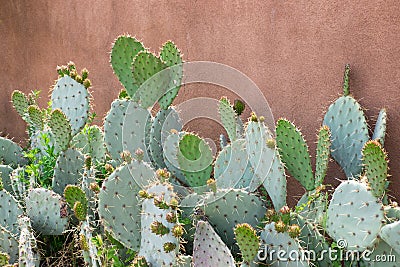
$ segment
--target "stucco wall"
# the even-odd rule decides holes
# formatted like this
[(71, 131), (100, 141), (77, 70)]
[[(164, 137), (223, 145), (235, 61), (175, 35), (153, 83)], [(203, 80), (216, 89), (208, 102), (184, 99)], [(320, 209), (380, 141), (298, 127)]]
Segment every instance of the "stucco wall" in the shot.
[[(134, 35), (155, 51), (168, 39), (173, 40), (182, 51), (186, 61), (203, 60), (219, 62), (232, 66), (249, 76), (261, 89), (267, 99), (275, 118), (284, 117), (294, 121), (302, 130), (309, 143), (311, 151), (315, 151), (316, 131), (321, 123), (323, 113), (327, 107), (341, 92), (342, 75), (344, 63), (351, 63), (351, 89), (354, 95), (366, 109), (366, 113), (373, 126), (380, 107), (386, 107), (389, 115), (388, 135), (386, 145), (390, 158), (392, 194), (400, 198), (400, 125), (400, 93), (400, 2), (395, 0), (381, 1), (329, 1), (325, 0), (281, 1), (114, 1), (110, 0), (98, 1), (29, 1), (17, 0), (13, 1), (1, 1), (0, 16), (0, 78), (1, 84), (0, 131), (13, 137), (19, 141), (26, 137), (24, 124), (12, 107), (9, 101), (11, 92), (16, 88), (25, 92), (41, 88), (43, 97), (40, 103), (44, 106), (50, 88), (56, 78), (55, 67), (71, 60), (80, 68), (88, 67), (93, 85), (94, 108), (100, 122), (121, 87), (109, 64), (109, 52), (113, 41), (119, 34), (126, 33)], [(226, 90), (209, 85), (184, 87), (176, 101), (181, 102), (194, 96), (213, 96), (217, 99), (226, 94)], [(213, 124), (192, 122), (189, 129), (200, 129), (202, 135), (216, 138)], [(335, 178), (345, 177), (332, 162), (328, 181), (337, 184)], [(289, 187), (292, 195), (301, 195), (296, 183), (291, 180)]]

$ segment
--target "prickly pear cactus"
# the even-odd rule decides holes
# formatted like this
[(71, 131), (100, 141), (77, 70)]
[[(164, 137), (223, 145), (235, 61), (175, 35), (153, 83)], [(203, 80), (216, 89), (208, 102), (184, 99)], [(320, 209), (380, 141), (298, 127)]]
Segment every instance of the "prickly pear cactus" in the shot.
[(393, 223), (383, 226), (381, 230), (381, 234), (380, 235), (382, 239), (396, 251), (396, 253), (400, 254), (400, 242), (399, 238), (400, 234), (400, 221), (398, 221)]
[(37, 131), (38, 130), (43, 130), (44, 124), (44, 115), (42, 111), (39, 107), (35, 105), (32, 105), (28, 107), (27, 112), (31, 123)]
[(50, 119), (48, 123), (54, 136), (56, 143), (56, 151), (60, 152), (65, 150), (68, 148), (70, 140), (71, 140), (71, 126), (68, 120), (68, 119), (61, 109), (56, 109), (52, 111), (50, 115)]
[(0, 252), (5, 252), (8, 254), (10, 263), (14, 263), (18, 261), (18, 256), (19, 252), (18, 245), (18, 241), (16, 237), (11, 232), (7, 230), (2, 226), (0, 224)]
[(19, 239), (19, 257), (18, 266), (25, 267), (39, 267), (40, 263), (40, 258), (39, 254), (37, 250), (36, 240), (32, 232), (31, 223), (29, 217), (19, 217), (18, 221), (21, 231)]
[(30, 105), (32, 104), (29, 98), (22, 92), (18, 90), (14, 90), (12, 94), (11, 100), (14, 108), (15, 108), (18, 114), (23, 118), (25, 118), (25, 113), (26, 113), (29, 106)]
[(18, 236), (20, 231), (17, 222), (18, 217), (23, 213), (22, 209), (19, 205), (17, 201), (11, 194), (4, 190), (0, 190), (0, 218), (1, 218), (0, 222), (0, 226), (4, 227), (7, 230), (11, 232), (14, 236)]
[[(139, 256), (144, 256), (148, 264), (155, 266), (175, 266), (180, 244), (179, 239), (183, 233), (183, 227), (177, 224), (177, 215), (176, 208), (178, 203), (175, 194), (171, 185), (166, 183), (158, 183), (149, 186), (145, 193), (153, 197), (145, 197), (142, 203), (141, 228), (141, 243), (139, 252)], [(177, 202), (172, 205), (169, 204), (173, 201)]]
[(199, 221), (196, 226), (196, 230), (194, 238), (193, 263), (193, 267), (234, 267), (235, 265), (234, 259), (230, 251), (209, 223), (205, 221)]
[(350, 67), (346, 64), (344, 79), (344, 95), (337, 99), (328, 109), (324, 117), (323, 124), (328, 126), (331, 131), (331, 139), (332, 145), (331, 152), (333, 157), (340, 165), (343, 169), (348, 178), (356, 177), (359, 175), (362, 169), (362, 158), (361, 151), (364, 145), (369, 139), (367, 123), (362, 109), (358, 102), (349, 94), (349, 75)]
[(60, 235), (67, 229), (68, 225), (68, 212), (66, 203), (61, 196), (50, 190), (42, 188), (37, 188), (29, 191), (29, 193), (26, 199), (26, 210), (27, 214), (31, 220), (32, 225), (33, 229), (42, 233), (46, 235)]
[(4, 189), (9, 192), (11, 192), (13, 191), (11, 183), (10, 175), (13, 170), (9, 165), (0, 165), (0, 175), (3, 188)]
[(318, 138), (316, 155), (315, 182), (315, 187), (322, 185), (325, 178), (327, 172), (330, 154), (330, 148), (331, 144), (330, 139), (330, 131), (328, 127), (326, 126), (322, 126), (324, 127), (321, 127), (318, 133)]
[(23, 158), (22, 152), (22, 148), (17, 144), (11, 140), (10, 140), (6, 138), (0, 137), (0, 163), (4, 164), (5, 165), (9, 165), (15, 167), (20, 164), (21, 165), (23, 165), (25, 161)]
[(79, 187), (74, 185), (67, 185), (64, 190), (64, 196), (66, 201), (70, 207), (74, 212), (75, 216), (80, 220), (85, 220), (86, 218), (87, 211), (88, 207), (88, 200), (87, 200), (85, 192)]
[(219, 103), (219, 107), (218, 107), (222, 123), (226, 131), (231, 142), (235, 141), (237, 137), (237, 128), (236, 130), (237, 124), (237, 115), (235, 111), (226, 97), (222, 98)]
[(71, 142), (71, 146), (77, 148), (81, 149), (82, 153), (90, 155), (94, 161), (103, 161), (105, 157), (106, 153), (106, 149), (104, 141), (104, 135), (99, 126), (93, 125), (94, 126), (85, 127), (81, 132), (74, 136)]
[(349, 180), (341, 183), (336, 189), (333, 195), (327, 211), (326, 229), (329, 235), (337, 241), (341, 239), (347, 241), (347, 248), (362, 251), (373, 246), (378, 240), (378, 236), (384, 219), (383, 206), (372, 193), (365, 184), (353, 180)]
[(383, 148), (385, 139), (386, 134), (387, 120), (387, 114), (386, 109), (381, 109), (376, 122), (372, 138), (372, 140), (377, 140), (382, 146)]
[(53, 89), (51, 96), (53, 110), (60, 109), (65, 115), (68, 120), (71, 127), (71, 135), (74, 136), (83, 128), (87, 121), (90, 108), (89, 99), (90, 96), (88, 91), (83, 84), (78, 82), (69, 76), (64, 76), (59, 78)]
[(253, 227), (246, 223), (242, 224), (240, 224), (236, 225), (235, 230), (234, 228), (235, 238), (237, 243), (240, 249), (242, 257), (244, 263), (248, 264), (252, 263), (258, 253), (260, 245), (260, 239)]

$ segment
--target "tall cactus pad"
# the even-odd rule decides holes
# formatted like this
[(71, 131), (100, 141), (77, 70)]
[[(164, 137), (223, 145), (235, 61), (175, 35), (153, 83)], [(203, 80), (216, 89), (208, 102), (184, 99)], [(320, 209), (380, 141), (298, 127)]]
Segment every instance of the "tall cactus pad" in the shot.
[(236, 241), (240, 249), (243, 261), (248, 264), (252, 263), (256, 256), (259, 250), (260, 245), (260, 241), (258, 236), (256, 232), (253, 227), (246, 223), (242, 224), (237, 224), (234, 230)]
[(18, 217), (23, 213), (23, 212), (19, 205), (17, 201), (11, 194), (4, 190), (0, 190), (0, 226), (4, 227), (7, 230), (11, 232), (14, 236), (18, 236), (19, 234), (19, 230), (17, 222)]
[(19, 238), (19, 266), (24, 267), (39, 267), (40, 263), (40, 258), (37, 247), (36, 240), (32, 232), (31, 223), (29, 217), (21, 217), (17, 220), (21, 229), (21, 234)]
[(279, 149), (279, 153), (283, 162), (288, 170), (293, 176), (297, 180), (309, 191), (315, 189), (315, 182), (312, 170), (310, 156), (308, 151), (308, 147), (301, 133), (294, 124), (285, 119), (281, 119), (277, 121), (276, 132), (276, 144)]
[(48, 123), (55, 138), (56, 142), (56, 147), (57, 151), (63, 151), (67, 149), (69, 145), (69, 143), (71, 139), (71, 126), (65, 114), (59, 109), (54, 109), (50, 115), (50, 119)]
[(331, 144), (330, 139), (330, 131), (328, 127), (327, 126), (323, 126), (319, 131), (318, 135), (318, 139), (316, 155), (316, 159), (315, 180), (315, 187), (317, 187), (324, 183), (323, 182), (325, 178), (328, 167), (329, 160), (330, 154), (330, 148)]
[(167, 109), (171, 104), (177, 95), (180, 88), (183, 74), (183, 70), (181, 54), (180, 50), (176, 46), (172, 41), (167, 41), (163, 46), (160, 52), (160, 58), (168, 68), (169, 67), (168, 71), (170, 75), (169, 84), (167, 89), (165, 93), (159, 100), (159, 104), (162, 109)]
[(239, 250), (234, 241), (234, 234), (233, 230), (236, 225), (242, 223), (247, 223), (253, 227), (256, 227), (261, 221), (265, 214), (266, 210), (265, 206), (261, 199), (257, 196), (240, 189), (234, 189), (232, 190), (219, 190), (216, 194), (212, 193), (208, 193), (205, 197), (204, 202), (205, 205), (199, 207), (204, 210), (204, 214), (208, 217), (210, 222), (227, 245), (235, 251)]
[(237, 137), (237, 128), (236, 130), (237, 125), (236, 120), (237, 122), (237, 117), (236, 113), (231, 105), (229, 101), (225, 96), (223, 99), (222, 97), (219, 103), (219, 107), (218, 107), (222, 123), (226, 131), (231, 142), (235, 141)]
[(53, 110), (61, 109), (68, 119), (71, 126), (72, 136), (76, 134), (83, 128), (87, 121), (90, 108), (89, 99), (89, 93), (85, 86), (79, 83), (67, 75), (59, 79), (55, 85), (51, 97)]
[(83, 154), (88, 154), (93, 158), (91, 159), (101, 161), (105, 158), (106, 152), (104, 141), (104, 135), (101, 129), (98, 126), (94, 125), (83, 129), (79, 134), (75, 135), (71, 142), (73, 147), (81, 149)]
[(264, 181), (270, 171), (275, 154), (275, 148), (273, 147), (271, 148), (267, 143), (268, 140), (272, 140), (272, 136), (269, 130), (263, 122), (250, 121), (247, 125), (246, 130), (246, 147), (249, 161), (254, 169), (254, 174), (255, 174), (250, 183), (249, 190), (251, 192), (255, 191)]
[(376, 122), (372, 138), (372, 140), (376, 140), (379, 141), (383, 148), (385, 139), (386, 134), (387, 120), (387, 114), (386, 109), (381, 109)]
[[(146, 143), (146, 134), (148, 133), (148, 129), (146, 129), (147, 122), (151, 119), (151, 115), (149, 111), (141, 107), (135, 102), (130, 102), (125, 112), (126, 113), (123, 120), (122, 131), (122, 147), (123, 151), (129, 151), (133, 156), (136, 150), (140, 148), (140, 149), (147, 152)], [(143, 160), (149, 162), (149, 155), (145, 152)]]
[(165, 168), (166, 166), (164, 162), (163, 153), (163, 148), (164, 142), (172, 130), (175, 130), (179, 132), (182, 128), (182, 123), (178, 113), (172, 106), (166, 110), (162, 109), (158, 112), (153, 121), (150, 132), (149, 147), (150, 152), (153, 163), (156, 168)]
[(11, 100), (14, 107), (20, 116), (24, 118), (29, 105), (30, 105), (30, 102), (28, 98), (23, 92), (16, 90), (12, 92), (12, 95)]
[(111, 64), (114, 72), (117, 76), (119, 80), (125, 88), (130, 97), (133, 98), (138, 88), (138, 86), (134, 84), (132, 70), (132, 63), (134, 58), (140, 51), (144, 50), (143, 44), (135, 39), (135, 38), (128, 35), (122, 35), (117, 38), (114, 43), (112, 48), (111, 55)]
[(142, 187), (138, 184), (147, 185), (149, 181), (153, 180), (155, 176), (154, 172), (146, 163), (133, 160), (132, 162), (116, 169), (103, 183), (99, 196), (99, 213), (102, 220), (107, 231), (111, 232), (116, 239), (130, 249), (137, 251), (140, 247), (141, 239), (140, 231), (141, 209), (139, 205), (139, 192)]
[(30, 105), (27, 110), (29, 117), (29, 119), (30, 121), (37, 130), (42, 130), (44, 125), (44, 115), (43, 113), (38, 106), (34, 105)]
[(5, 190), (9, 192), (11, 192), (13, 191), (11, 183), (10, 175), (13, 170), (9, 165), (0, 165), (0, 174), (2, 185)]
[(352, 96), (342, 96), (333, 103), (330, 106), (324, 117), (323, 124), (328, 126), (331, 131), (331, 143), (332, 141), (331, 153), (333, 157), (340, 165), (343, 169), (348, 178), (355, 177), (362, 171), (362, 158), (361, 151), (365, 143), (369, 140), (368, 129), (365, 117), (362, 108)]
[(138, 88), (135, 97), (139, 96), (140, 101), (142, 108), (147, 108), (153, 106), (158, 100), (166, 92), (167, 86), (169, 83), (169, 71), (161, 71), (167, 67), (162, 61), (153, 54), (147, 51), (142, 51), (137, 54), (133, 61), (133, 73), (134, 83)]
[(209, 223), (205, 221), (198, 221), (194, 238), (193, 263), (193, 267), (234, 267), (235, 265), (234, 259), (230, 251)]
[(326, 226), (328, 234), (336, 240), (343, 239), (347, 241), (347, 248), (362, 251), (372, 246), (378, 239), (379, 232), (382, 226), (382, 222), (384, 219), (383, 208), (382, 206), (364, 184), (353, 180), (349, 180), (341, 183), (336, 189), (333, 195), (327, 211), (327, 219)]
[(179, 133), (173, 133), (168, 136), (163, 143), (163, 156), (164, 162), (171, 174), (179, 179), (182, 183), (187, 185), (189, 184), (186, 180), (185, 175), (179, 166), (178, 157), (180, 136), (184, 135), (186, 133), (183, 132)]
[(123, 144), (122, 137), (123, 127), (123, 123), (125, 119), (126, 111), (131, 101), (117, 99), (112, 102), (111, 107), (105, 118), (104, 125), (105, 142), (107, 149), (111, 156), (115, 160), (120, 160), (120, 155), (123, 151)]
[(202, 139), (196, 135), (189, 133), (181, 138), (179, 142), (178, 161), (181, 169), (185, 176), (187, 181), (191, 187), (200, 187), (206, 185), (207, 181), (210, 177), (212, 171), (212, 167), (213, 157), (211, 149), (204, 139)]
[[(299, 243), (298, 240), (291, 238), (287, 232), (280, 233), (276, 231), (275, 226), (275, 222), (266, 225), (260, 235), (264, 249), (260, 256), (266, 258), (268, 263), (272, 266), (283, 266), (287, 267), (310, 266), (307, 262), (300, 259), (290, 259), (289, 256), (298, 256), (302, 255), (302, 248)], [(278, 258), (278, 252), (280, 253)]]
[(52, 184), (53, 191), (59, 194), (63, 194), (66, 186), (70, 184), (77, 185), (80, 181), (82, 174), (84, 163), (84, 157), (82, 153), (78, 150), (70, 148), (60, 154), (56, 162)]
[[(171, 185), (167, 184), (162, 184), (156, 183), (145, 190), (148, 194), (153, 195), (153, 198), (145, 198), (142, 203), (141, 228), (141, 244), (139, 254), (139, 256), (144, 256), (147, 262), (153, 266), (176, 266), (176, 260), (179, 249), (179, 237), (175, 236), (172, 230), (176, 225), (174, 222), (168, 221), (168, 215), (177, 216), (177, 211), (169, 207), (161, 207), (156, 205), (156, 199), (167, 204), (170, 203), (173, 198), (177, 199)], [(168, 233), (160, 234), (155, 233), (153, 227), (155, 223), (160, 223), (168, 229)], [(171, 247), (167, 249), (167, 243)]]
[(396, 252), (400, 254), (400, 238), (399, 240), (400, 234), (400, 221), (398, 221), (393, 223), (383, 226), (380, 235), (383, 240), (393, 248)]
[(373, 195), (378, 198), (382, 198), (385, 193), (387, 186), (388, 167), (388, 163), (387, 156), (385, 152), (382, 148), (380, 143), (374, 140), (366, 143), (362, 151), (363, 157), (363, 163), (366, 177), (370, 185), (371, 189)]
[(246, 141), (243, 139), (237, 139), (222, 149), (219, 154), (215, 161), (214, 168), (214, 176), (216, 180), (217, 184), (217, 188), (222, 188), (226, 189), (235, 188), (248, 188), (250, 184), (251, 180), (254, 176), (254, 173), (247, 156), (246, 147)]
[(0, 163), (6, 165), (16, 166), (24, 163), (24, 160), (22, 154), (22, 149), (19, 145), (12, 141), (6, 138), (0, 137)]
[(37, 188), (29, 191), (29, 193), (26, 199), (26, 210), (27, 214), (31, 220), (33, 228), (38, 231), (45, 235), (60, 235), (67, 229), (68, 223), (68, 213), (66, 204), (62, 197), (53, 191), (42, 188)]

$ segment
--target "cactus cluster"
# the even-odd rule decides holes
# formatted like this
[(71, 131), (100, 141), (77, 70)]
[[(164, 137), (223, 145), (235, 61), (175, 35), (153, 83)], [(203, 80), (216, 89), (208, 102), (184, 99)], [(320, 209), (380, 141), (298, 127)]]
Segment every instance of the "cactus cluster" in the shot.
[[(269, 129), (264, 122), (264, 117), (253, 113), (245, 124), (240, 117), (245, 105), (237, 99), (232, 105), (226, 97), (220, 99), (218, 110), (226, 133), (221, 134), (221, 147), (215, 156), (206, 140), (195, 133), (186, 131), (177, 109), (171, 105), (181, 86), (183, 74), (181, 53), (171, 41), (166, 42), (156, 56), (134, 37), (124, 35), (116, 38), (111, 53), (111, 66), (124, 88), (105, 115), (103, 127), (91, 125), (88, 71), (84, 69), (79, 73), (72, 62), (57, 69), (59, 76), (51, 92), (51, 106), (41, 109), (36, 102), (38, 94), (26, 95), (18, 90), (13, 93), (12, 100), (15, 109), (27, 123), (30, 147), (24, 150), (11, 140), (0, 138), (1, 181), (0, 200), (0, 264), (18, 263), (22, 266), (40, 266), (42, 239), (74, 232), (74, 240), (81, 253), (81, 260), (87, 266), (262, 266), (334, 266), (352, 263), (345, 260), (339, 262), (325, 258), (320, 262), (314, 259), (295, 258), (286, 261), (271, 252), (280, 250), (293, 251), (298, 254), (314, 249), (318, 256), (344, 239), (347, 243), (346, 250), (381, 252), (385, 255), (400, 255), (399, 234), (400, 211), (388, 194), (388, 159), (383, 147), (386, 128), (386, 110), (381, 110), (371, 141), (365, 117), (360, 106), (349, 92), (349, 67), (345, 68), (344, 94), (329, 107), (319, 132), (314, 169), (306, 141), (298, 128), (287, 119), (278, 119), (275, 129)], [(349, 180), (344, 181), (331, 193), (325, 182), (330, 155), (340, 164)], [(287, 188), (286, 170), (306, 191), (293, 210), (286, 205)], [(52, 171), (49, 182), (41, 179), (46, 171), (42, 164), (50, 164)], [(150, 112), (156, 102), (161, 109), (156, 113)], [(360, 261), (359, 266), (371, 266), (366, 262)]]

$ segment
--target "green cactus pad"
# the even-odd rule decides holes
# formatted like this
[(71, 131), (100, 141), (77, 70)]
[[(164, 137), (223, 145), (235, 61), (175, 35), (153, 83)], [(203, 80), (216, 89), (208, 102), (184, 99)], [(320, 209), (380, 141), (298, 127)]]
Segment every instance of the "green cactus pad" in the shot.
[(86, 219), (87, 211), (87, 205), (83, 205), (81, 202), (77, 201), (76, 201), (73, 207), (73, 211), (75, 216), (78, 220), (83, 221)]
[(40, 255), (39, 255), (35, 237), (32, 230), (30, 218), (23, 216), (18, 219), (18, 223), (21, 230), (21, 234), (19, 238), (19, 255), (18, 266), (23, 267), (39, 267), (40, 263)]
[(362, 158), (361, 151), (365, 143), (369, 140), (368, 129), (365, 117), (362, 108), (352, 96), (342, 96), (333, 103), (330, 106), (324, 117), (323, 124), (328, 126), (331, 132), (331, 152), (332, 156), (339, 164), (343, 169), (348, 178), (357, 177), (360, 173), (362, 169)]
[(85, 125), (87, 121), (89, 113), (90, 108), (89, 99), (90, 96), (88, 91), (85, 86), (77, 82), (69, 76), (60, 77), (53, 89), (51, 97), (53, 110), (60, 109), (64, 113), (68, 120), (71, 126), (71, 135), (73, 136), (79, 132)]
[(106, 230), (112, 233), (113, 237), (130, 249), (137, 251), (140, 246), (141, 238), (140, 231), (141, 209), (139, 205), (139, 191), (151, 181), (155, 179), (155, 174), (153, 169), (146, 163), (142, 161), (140, 162), (134, 160), (130, 163), (122, 166), (118, 168), (104, 181), (99, 194), (99, 213)]
[(287, 169), (293, 176), (298, 181), (309, 191), (315, 189), (315, 182), (312, 170), (310, 156), (308, 151), (308, 147), (300, 131), (296, 127), (296, 126), (287, 120), (283, 119), (279, 119), (277, 123), (276, 130), (276, 142), (282, 161)]
[(236, 113), (231, 105), (229, 101), (226, 97), (223, 97), (219, 102), (219, 106), (218, 108), (222, 123), (226, 131), (231, 142), (235, 141), (237, 137), (237, 131), (236, 127), (237, 125), (236, 120), (237, 122), (237, 117)]
[(103, 161), (106, 154), (106, 150), (104, 142), (104, 135), (100, 127), (94, 125), (86, 128), (86, 127), (79, 133), (72, 138), (71, 144), (73, 147), (81, 149), (83, 154), (87, 154), (91, 156), (93, 160)]
[(7, 230), (11, 232), (14, 236), (18, 236), (19, 234), (19, 230), (17, 222), (17, 218), (23, 213), (22, 209), (19, 205), (17, 201), (11, 194), (4, 190), (0, 190), (0, 226), (4, 227)]
[[(290, 259), (289, 256), (302, 255), (302, 248), (297, 239), (291, 238), (287, 232), (278, 233), (275, 228), (275, 222), (266, 225), (260, 235), (262, 243), (265, 247), (262, 247), (263, 251), (260, 256), (262, 257), (266, 257), (267, 263), (271, 266), (287, 266), (292, 267), (305, 266), (309, 266), (308, 262), (297, 259)], [(280, 257), (278, 257), (278, 251), (282, 251), (285, 252), (280, 254), (279, 253)], [(274, 253), (269, 254), (270, 251), (274, 251)]]
[(123, 124), (125, 117), (127, 109), (131, 101), (125, 99), (123, 100), (117, 99), (112, 102), (111, 107), (105, 118), (104, 125), (105, 142), (107, 149), (111, 156), (115, 160), (121, 160), (120, 155), (123, 150), (122, 134), (123, 128)]
[(139, 52), (144, 50), (143, 44), (135, 39), (135, 38), (128, 35), (122, 35), (117, 38), (114, 43), (112, 48), (111, 55), (111, 64), (114, 72), (117, 76), (119, 80), (124, 87), (131, 98), (133, 98), (138, 88), (138, 86), (134, 83), (132, 71), (132, 63), (134, 58)]
[(15, 167), (18, 165), (24, 165), (25, 160), (23, 158), (22, 148), (17, 144), (11, 140), (10, 140), (6, 138), (0, 137), (0, 163), (6, 165), (11, 165), (9, 166)]
[(48, 121), (49, 127), (50, 127), (56, 141), (56, 150), (60, 152), (65, 150), (68, 148), (71, 138), (71, 126), (65, 114), (59, 109), (54, 109), (56, 110), (53, 110), (50, 116), (50, 120)]
[[(170, 184), (165, 184), (155, 183), (146, 188), (146, 192), (154, 196), (153, 198), (143, 200), (142, 204), (141, 227), (141, 243), (139, 252), (139, 256), (144, 256), (147, 262), (153, 266), (176, 266), (176, 259), (179, 248), (179, 239), (173, 235), (172, 230), (175, 224), (170, 222), (166, 218), (167, 214), (171, 212), (176, 215), (176, 211), (170, 208), (172, 207), (162, 209), (154, 204), (154, 199), (161, 197), (165, 203), (170, 203), (171, 199), (176, 197), (172, 187)], [(162, 224), (169, 231), (162, 235), (154, 233), (151, 228), (151, 225), (156, 221)], [(165, 251), (164, 243), (175, 244), (170, 247), (175, 247), (174, 249)]]
[(327, 211), (326, 229), (329, 235), (336, 240), (344, 239), (347, 243), (347, 248), (362, 251), (372, 246), (377, 242), (379, 233), (384, 219), (383, 208), (382, 206), (364, 184), (353, 180), (349, 180), (341, 183), (336, 189), (333, 195)]
[(35, 129), (39, 130), (43, 130), (44, 122), (43, 118), (44, 114), (43, 113), (38, 106), (34, 105), (30, 105), (27, 110), (29, 117), (30, 122), (31, 122)]
[(234, 259), (230, 251), (209, 223), (205, 221), (198, 221), (194, 238), (193, 261), (193, 266), (210, 267), (222, 266), (227, 267), (234, 267), (235, 263)]
[(237, 243), (240, 249), (243, 261), (249, 264), (252, 263), (256, 256), (259, 250), (260, 245), (260, 241), (258, 236), (256, 232), (253, 227), (246, 223), (242, 224), (240, 224), (236, 225), (235, 230), (234, 228), (235, 238)]
[(22, 92), (18, 90), (14, 90), (12, 94), (12, 95), (11, 99), (13, 106), (20, 116), (24, 118), (29, 105), (31, 104), (27, 96)]
[(87, 210), (88, 202), (85, 192), (78, 186), (74, 185), (67, 185), (64, 190), (64, 197), (71, 209), (74, 208), (76, 202), (80, 202), (81, 208), (85, 210)]
[(2, 183), (3, 189), (4, 189), (9, 192), (11, 192), (13, 191), (11, 183), (10, 175), (13, 170), (9, 165), (0, 165), (0, 175)]
[(75, 185), (79, 184), (82, 174), (84, 163), (84, 157), (82, 153), (78, 150), (70, 148), (60, 154), (56, 162), (52, 184), (53, 191), (59, 194), (63, 194), (66, 186), (70, 184)]
[(166, 110), (162, 109), (157, 113), (153, 121), (150, 132), (149, 149), (151, 157), (153, 164), (157, 169), (161, 169), (166, 167), (163, 156), (163, 145), (165, 140), (173, 129), (179, 132), (182, 128), (182, 123), (178, 113), (172, 106)]
[(201, 187), (206, 185), (207, 181), (210, 177), (212, 171), (212, 167), (213, 157), (211, 149), (204, 139), (201, 138), (196, 135), (188, 133), (180, 138), (179, 145), (179, 150), (177, 156), (180, 168), (184, 174), (187, 181), (192, 188)]
[(330, 154), (330, 148), (331, 144), (330, 139), (330, 131), (328, 127), (327, 126), (323, 126), (319, 131), (318, 136), (318, 140), (316, 154), (316, 158), (315, 181), (315, 187), (322, 185), (325, 178), (328, 166)]
[(214, 166), (214, 176), (216, 180), (217, 184), (217, 188), (229, 189), (232, 188), (249, 188), (250, 182), (254, 175), (253, 170), (248, 160), (246, 148), (246, 140), (242, 139), (238, 139), (223, 148), (218, 155), (215, 161)]
[[(254, 175), (251, 180), (249, 190), (251, 192), (255, 191), (261, 184), (265, 183), (268, 176), (271, 171), (275, 157), (276, 151), (275, 147), (271, 147), (268, 143), (269, 140), (272, 140), (272, 136), (269, 130), (263, 122), (249, 121), (246, 127), (246, 147), (248, 155), (248, 158), (254, 170)], [(282, 182), (287, 183), (283, 179), (272, 181), (274, 184), (274, 186), (281, 188)], [(268, 189), (273, 188), (268, 184), (267, 189), (272, 196), (273, 192)], [(281, 194), (282, 190), (278, 193)], [(276, 182), (279, 184), (275, 184)]]
[(50, 190), (42, 188), (37, 188), (29, 191), (28, 195), (26, 199), (26, 210), (27, 214), (31, 220), (32, 226), (35, 230), (45, 235), (61, 235), (67, 229), (68, 223), (68, 214), (66, 202), (62, 198), (61, 196), (54, 192)]
[(257, 196), (249, 193), (241, 189), (226, 190), (220, 189), (216, 194), (212, 193), (206, 193), (203, 204), (203, 205), (198, 206), (203, 210), (205, 215), (209, 218), (209, 221), (216, 231), (221, 237), (224, 242), (234, 251), (239, 251), (234, 240), (234, 234), (233, 230), (236, 225), (242, 223), (247, 223), (253, 227), (256, 227), (258, 223), (260, 223), (265, 214), (266, 210), (265, 206), (261, 199)]
[(6, 252), (9, 255), (10, 259), (9, 258), (10, 263), (14, 263), (19, 260), (18, 259), (18, 255), (19, 251), (18, 248), (18, 241), (13, 234), (0, 225), (0, 251)]
[(148, 133), (148, 129), (146, 129), (147, 122), (152, 119), (150, 112), (148, 110), (141, 107), (135, 102), (130, 102), (130, 103), (125, 111), (125, 115), (123, 121), (122, 130), (122, 134), (120, 138), (122, 139), (122, 147), (123, 151), (130, 151), (131, 155), (135, 155), (136, 150), (139, 149), (145, 151), (143, 159), (145, 161), (150, 162), (149, 155), (145, 152), (147, 152), (146, 143), (146, 134)]
[(383, 148), (385, 139), (386, 134), (387, 120), (387, 114), (386, 109), (381, 109), (376, 122), (372, 138), (372, 140), (377, 140), (382, 146)]
[(399, 254), (400, 254), (400, 238), (399, 240), (400, 232), (400, 221), (399, 221), (386, 225), (382, 227), (380, 235), (383, 240), (388, 244)]
[(18, 200), (22, 200), (25, 198), (27, 189), (29, 185), (28, 178), (25, 171), (25, 168), (21, 167), (18, 167), (11, 172), (10, 177), (12, 190), (13, 194)]
[(165, 94), (170, 77), (170, 71), (161, 71), (167, 67), (160, 59), (150, 52), (146, 51), (140, 51), (135, 57), (133, 61), (133, 73), (134, 83), (138, 88), (135, 97), (139, 96), (141, 106), (144, 108), (152, 107), (158, 100), (162, 96)]
[(387, 188), (388, 163), (386, 152), (382, 149), (381, 144), (377, 141), (368, 141), (365, 145), (362, 151), (363, 158), (362, 160), (364, 167), (365, 175), (370, 185), (371, 189), (373, 195), (378, 198), (382, 198)]

